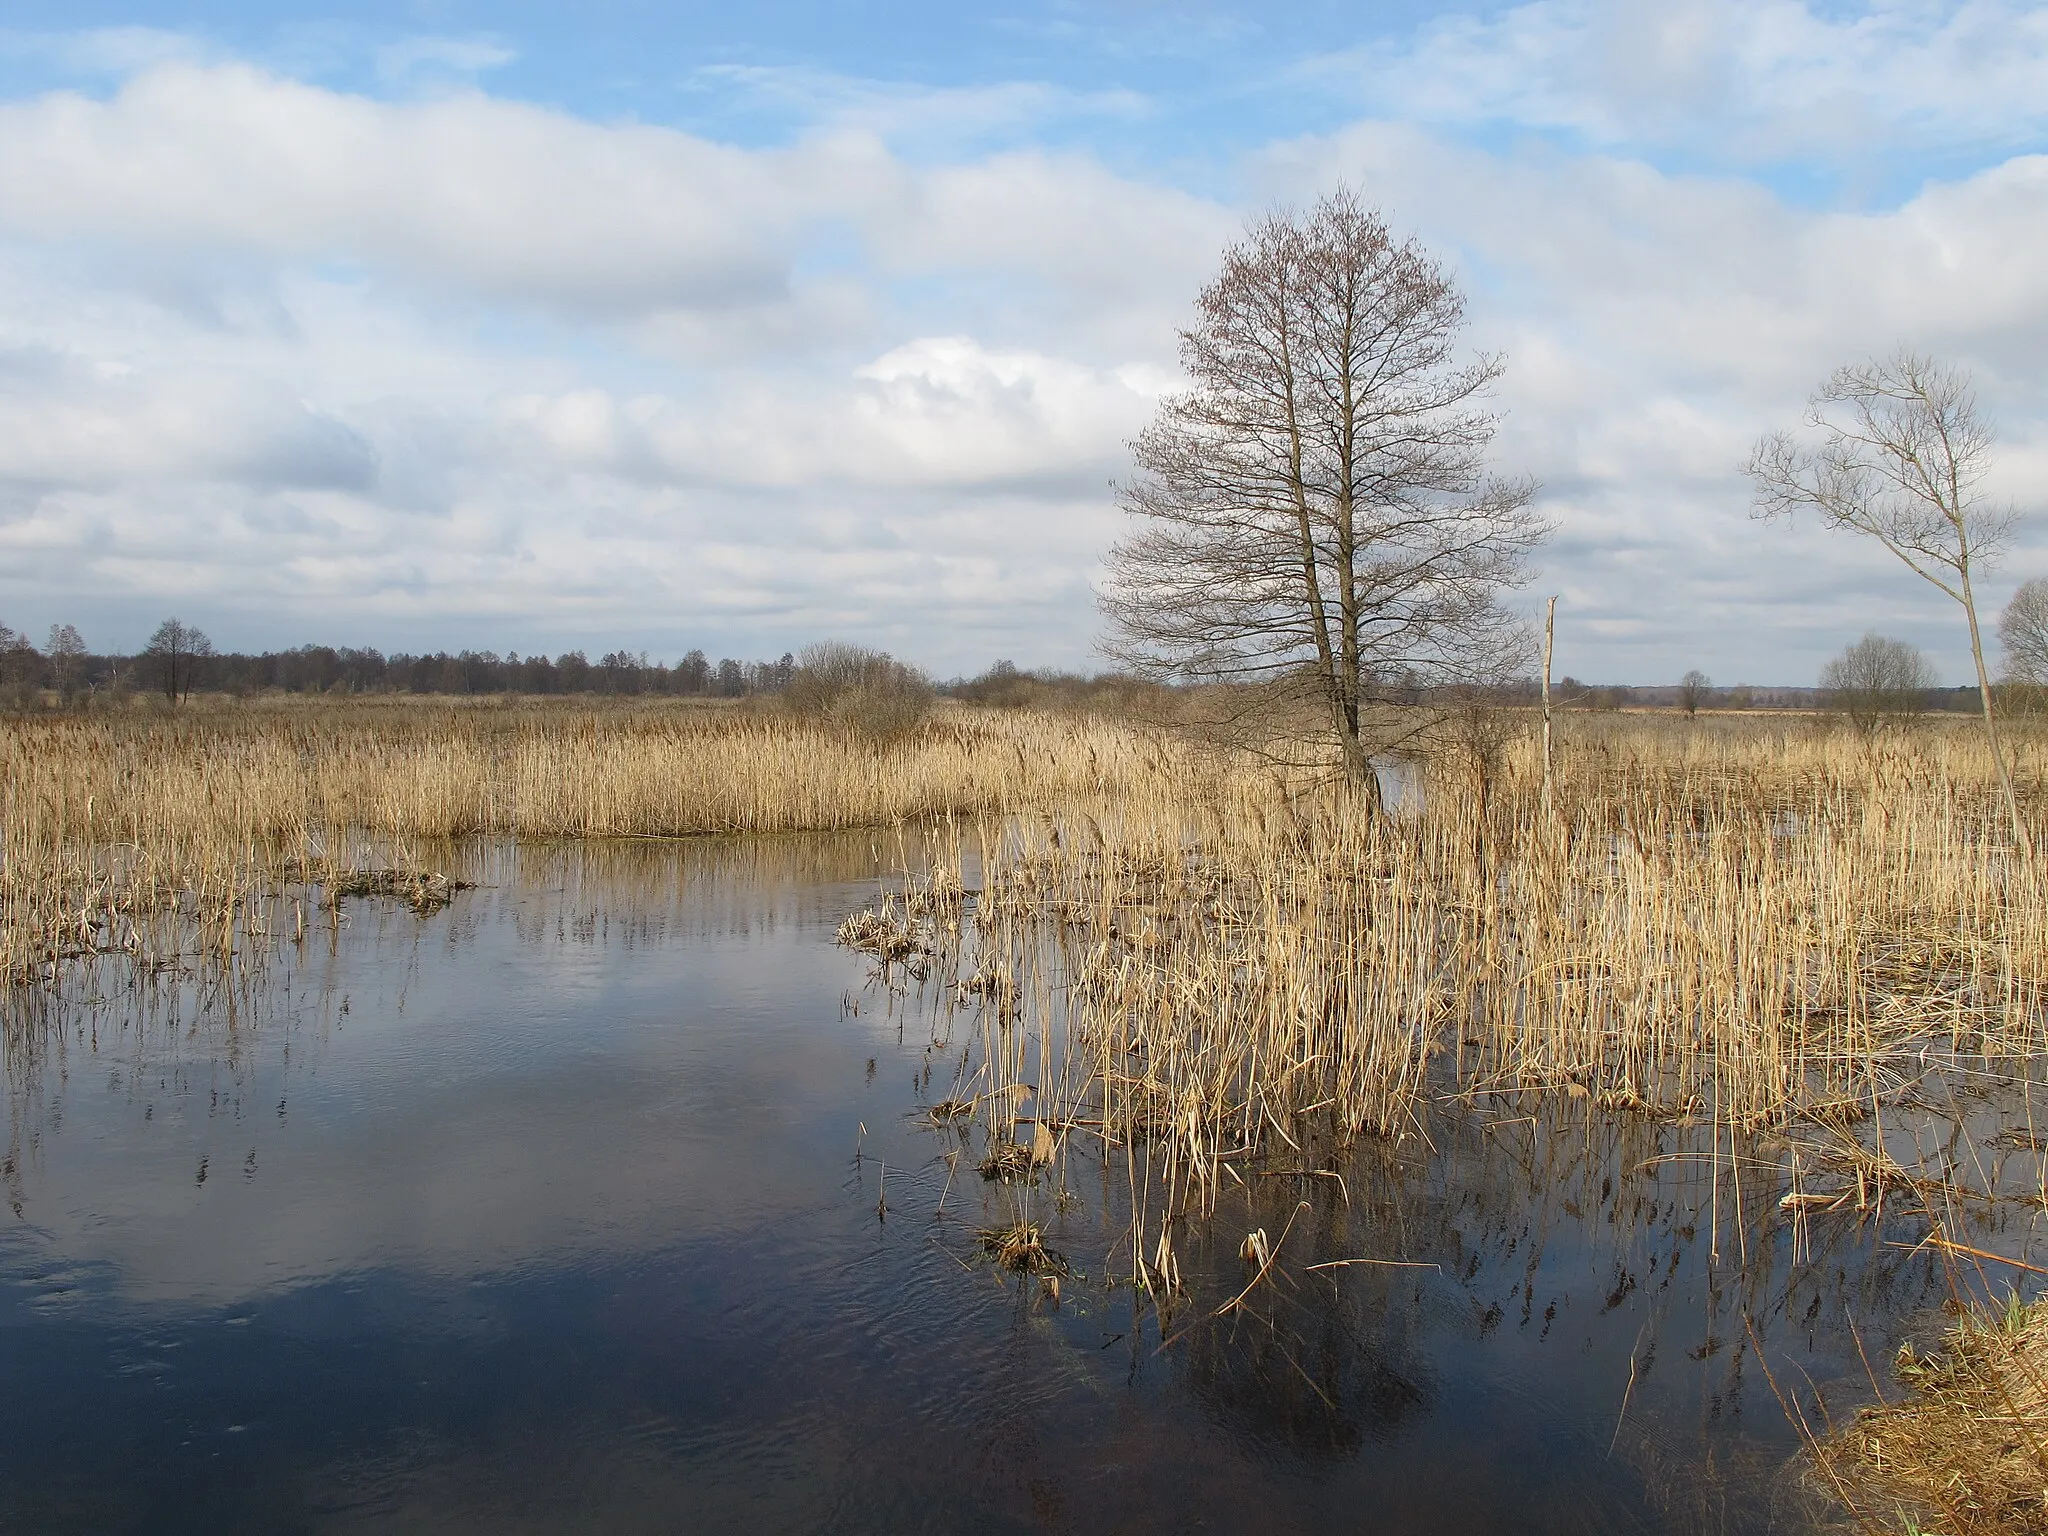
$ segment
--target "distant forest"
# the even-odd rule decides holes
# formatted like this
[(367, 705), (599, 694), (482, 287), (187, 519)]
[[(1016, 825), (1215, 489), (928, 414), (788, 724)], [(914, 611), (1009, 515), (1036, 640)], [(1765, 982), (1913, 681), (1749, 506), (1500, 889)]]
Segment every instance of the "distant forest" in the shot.
[[(134, 654), (90, 653), (71, 626), (57, 626), (42, 649), (0, 624), (0, 690), (17, 709), (32, 695), (55, 693), (63, 702), (136, 693), (306, 694), (525, 695), (655, 696), (735, 699), (779, 692), (795, 678), (800, 659), (790, 651), (773, 660), (712, 659), (695, 648), (670, 665), (620, 648), (592, 661), (582, 649), (550, 656), (478, 651), (385, 654), (374, 648), (307, 645), (281, 651), (216, 653), (202, 632), (171, 619), (160, 627), (149, 648)], [(1052, 670), (1028, 671), (1002, 660), (977, 676), (942, 683), (938, 691), (978, 702), (1016, 706), (1062, 695), (1117, 689), (1129, 681), (1109, 673), (1091, 678)], [(1566, 676), (1553, 687), (1559, 707), (1598, 710), (1679, 706), (1680, 687), (1588, 684)], [(1710, 709), (1809, 709), (1826, 705), (1819, 688), (1745, 685), (1707, 689), (1699, 704)], [(1930, 689), (1924, 700), (1930, 710), (1966, 712), (1977, 708), (1974, 688)], [(1534, 680), (1491, 691), (1500, 702), (1535, 702)], [(1434, 690), (1387, 688), (1392, 701), (1420, 703)]]
[(132, 655), (63, 651), (54, 644), (38, 651), (17, 638), (0, 650), (0, 667), (9, 683), (67, 692), (290, 693), (535, 694), (663, 695), (736, 698), (785, 687), (797, 669), (793, 653), (772, 661), (710, 660), (702, 650), (693, 650), (671, 665), (620, 649), (593, 661), (581, 649), (550, 656), (476, 651), (386, 654), (374, 648), (313, 645), (260, 653), (216, 652), (200, 632), (180, 625), (176, 645), (157, 645)]

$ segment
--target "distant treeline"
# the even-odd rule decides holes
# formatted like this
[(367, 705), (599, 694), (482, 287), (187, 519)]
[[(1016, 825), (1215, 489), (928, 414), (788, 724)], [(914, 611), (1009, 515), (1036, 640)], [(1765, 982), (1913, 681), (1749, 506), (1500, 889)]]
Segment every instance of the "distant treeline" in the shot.
[(251, 654), (217, 652), (190, 630), (184, 644), (129, 655), (83, 652), (52, 654), (17, 643), (0, 652), (0, 683), (17, 691), (25, 687), (64, 694), (126, 692), (251, 694), (261, 692), (330, 693), (663, 695), (736, 698), (786, 687), (797, 668), (793, 653), (771, 660), (710, 659), (698, 649), (669, 665), (621, 649), (593, 661), (580, 649), (555, 656), (479, 651), (385, 654), (373, 648), (314, 646)]
[[(54, 626), (43, 648), (0, 624), (0, 696), (17, 709), (54, 693), (61, 703), (146, 692), (180, 698), (195, 692), (247, 695), (265, 692), (482, 696), (498, 694), (693, 697), (734, 699), (781, 692), (796, 678), (801, 663), (794, 652), (772, 660), (717, 659), (695, 648), (670, 665), (621, 648), (593, 660), (581, 649), (550, 656), (468, 650), (420, 654), (317, 645), (256, 653), (216, 653), (203, 632), (168, 619), (138, 654), (90, 652), (73, 626)], [(940, 684), (938, 691), (973, 702), (1008, 707), (1110, 699), (1145, 687), (1122, 675), (1027, 671), (1001, 660), (976, 677)], [(1553, 686), (1553, 703), (1567, 709), (1671, 708), (1684, 703), (1678, 686), (1592, 685), (1567, 676)], [(1704, 689), (1696, 704), (1707, 709), (1810, 709), (1827, 707), (1829, 697), (1817, 687), (1740, 687)], [(1973, 688), (1929, 690), (1924, 703), (1931, 710), (1966, 712), (1978, 707)], [(1534, 681), (1483, 690), (1497, 704), (1534, 704), (1540, 691)], [(1446, 690), (1395, 684), (1381, 690), (1394, 703), (1439, 702)]]
[[(53, 693), (63, 703), (140, 694), (185, 698), (193, 693), (258, 694), (578, 695), (738, 698), (783, 692), (796, 679), (802, 664), (795, 652), (770, 660), (713, 659), (695, 648), (671, 664), (621, 649), (592, 660), (583, 650), (525, 656), (473, 650), (386, 654), (374, 648), (315, 645), (255, 653), (216, 652), (202, 631), (168, 619), (143, 651), (131, 654), (91, 652), (71, 626), (56, 626), (42, 649), (0, 625), (0, 693), (17, 709)], [(989, 704), (1017, 706), (1131, 687), (1122, 677), (1023, 671), (1004, 660), (977, 677), (942, 685), (938, 690)]]
[[(1553, 685), (1554, 707), (1602, 710), (1685, 707), (1683, 685), (1642, 686), (1585, 684), (1568, 677)], [(1696, 707), (1709, 710), (1817, 710), (1831, 707), (1834, 701), (1829, 691), (1819, 687), (1789, 686), (1742, 686), (1701, 688)], [(1981, 706), (1975, 687), (1930, 688), (1920, 696), (1923, 709), (1933, 712), (1974, 712)], [(1536, 686), (1525, 684), (1507, 691), (1523, 696), (1534, 696)]]

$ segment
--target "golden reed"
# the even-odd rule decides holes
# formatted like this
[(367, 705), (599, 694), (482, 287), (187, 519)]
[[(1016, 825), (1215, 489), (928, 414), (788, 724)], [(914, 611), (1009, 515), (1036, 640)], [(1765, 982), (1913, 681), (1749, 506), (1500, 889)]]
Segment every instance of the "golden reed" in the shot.
[(147, 917), (175, 910), (231, 927), (237, 906), (289, 876), (328, 881), (362, 863), (365, 838), (387, 859), (427, 841), (478, 835), (565, 839), (844, 829), (950, 814), (982, 814), (1109, 791), (1162, 759), (1163, 749), (1139, 734), (1074, 717), (946, 710), (902, 739), (877, 741), (857, 731), (771, 712), (626, 704), (471, 706), (394, 701), (275, 701), (176, 710), (17, 718), (0, 722), (0, 973), (19, 981), (45, 974), (62, 955), (148, 945)]

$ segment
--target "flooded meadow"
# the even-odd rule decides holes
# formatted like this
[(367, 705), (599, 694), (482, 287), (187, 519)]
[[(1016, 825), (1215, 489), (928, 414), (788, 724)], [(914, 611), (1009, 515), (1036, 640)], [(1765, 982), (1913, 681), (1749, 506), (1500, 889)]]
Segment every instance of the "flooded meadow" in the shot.
[[(931, 857), (918, 833), (450, 846), (443, 865), (475, 886), (426, 914), (381, 898), (346, 901), (242, 967), (166, 964), (144, 979), (107, 957), (9, 1027), (0, 1248), (0, 1531), (1117, 1530), (1338, 1528), (1452, 1533), (1814, 1530), (1840, 1515), (1822, 1499), (1789, 1410), (1845, 1415), (1875, 1396), (1901, 1343), (1930, 1343), (1950, 1321), (1954, 1268), (1928, 1252), (1926, 1202), (1786, 1204), (1781, 1160), (1708, 1117), (1625, 1115), (1571, 1094), (1437, 1093), (1401, 1130), (1232, 1163), (1213, 1194), (1173, 1219), (1172, 1284), (1149, 1267), (1153, 1144), (1077, 1136), (1081, 1102), (1064, 1105), (1059, 1156), (993, 1172), (989, 1117), (960, 1114), (993, 1038), (1007, 1059), (1050, 1062), (1057, 1011), (989, 1009), (952, 972), (875, 962), (834, 939)], [(1992, 1200), (1949, 1212), (1953, 1240), (2025, 1256), (2041, 1204)], [(2039, 1184), (2039, 1153), (2013, 1139), (1991, 1184)], [(1020, 1265), (987, 1238), (1024, 1225), (1037, 1250)], [(980, 891), (971, 861), (958, 903), (971, 924)]]

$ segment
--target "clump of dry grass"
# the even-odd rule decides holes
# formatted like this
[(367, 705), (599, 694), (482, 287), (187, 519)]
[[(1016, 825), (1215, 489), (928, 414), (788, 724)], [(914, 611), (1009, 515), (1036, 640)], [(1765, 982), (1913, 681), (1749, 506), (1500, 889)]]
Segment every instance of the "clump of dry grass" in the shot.
[(1813, 1448), (1825, 1477), (1872, 1529), (1901, 1528), (1953, 1536), (1989, 1536), (2048, 1531), (2048, 1299), (2024, 1305), (2015, 1294), (2002, 1309), (1970, 1309), (1947, 1335), (1938, 1354), (1922, 1355), (1906, 1345), (1895, 1362), (1904, 1397), (1862, 1410), (1851, 1423)]
[(337, 870), (324, 876), (315, 873), (313, 880), (323, 885), (330, 901), (351, 897), (380, 897), (399, 901), (419, 915), (426, 915), (446, 908), (462, 890), (471, 888), (470, 883), (438, 873), (405, 869), (373, 868)]
[(1071, 1268), (1065, 1256), (1045, 1243), (1044, 1228), (1036, 1221), (1020, 1220), (1002, 1226), (979, 1229), (976, 1233), (977, 1248), (1000, 1267), (1012, 1271), (1060, 1277), (1070, 1274)]
[(842, 922), (836, 934), (836, 942), (844, 947), (872, 955), (886, 964), (900, 963), (928, 954), (930, 949), (922, 936), (906, 921), (887, 909), (869, 909), (851, 915)]

